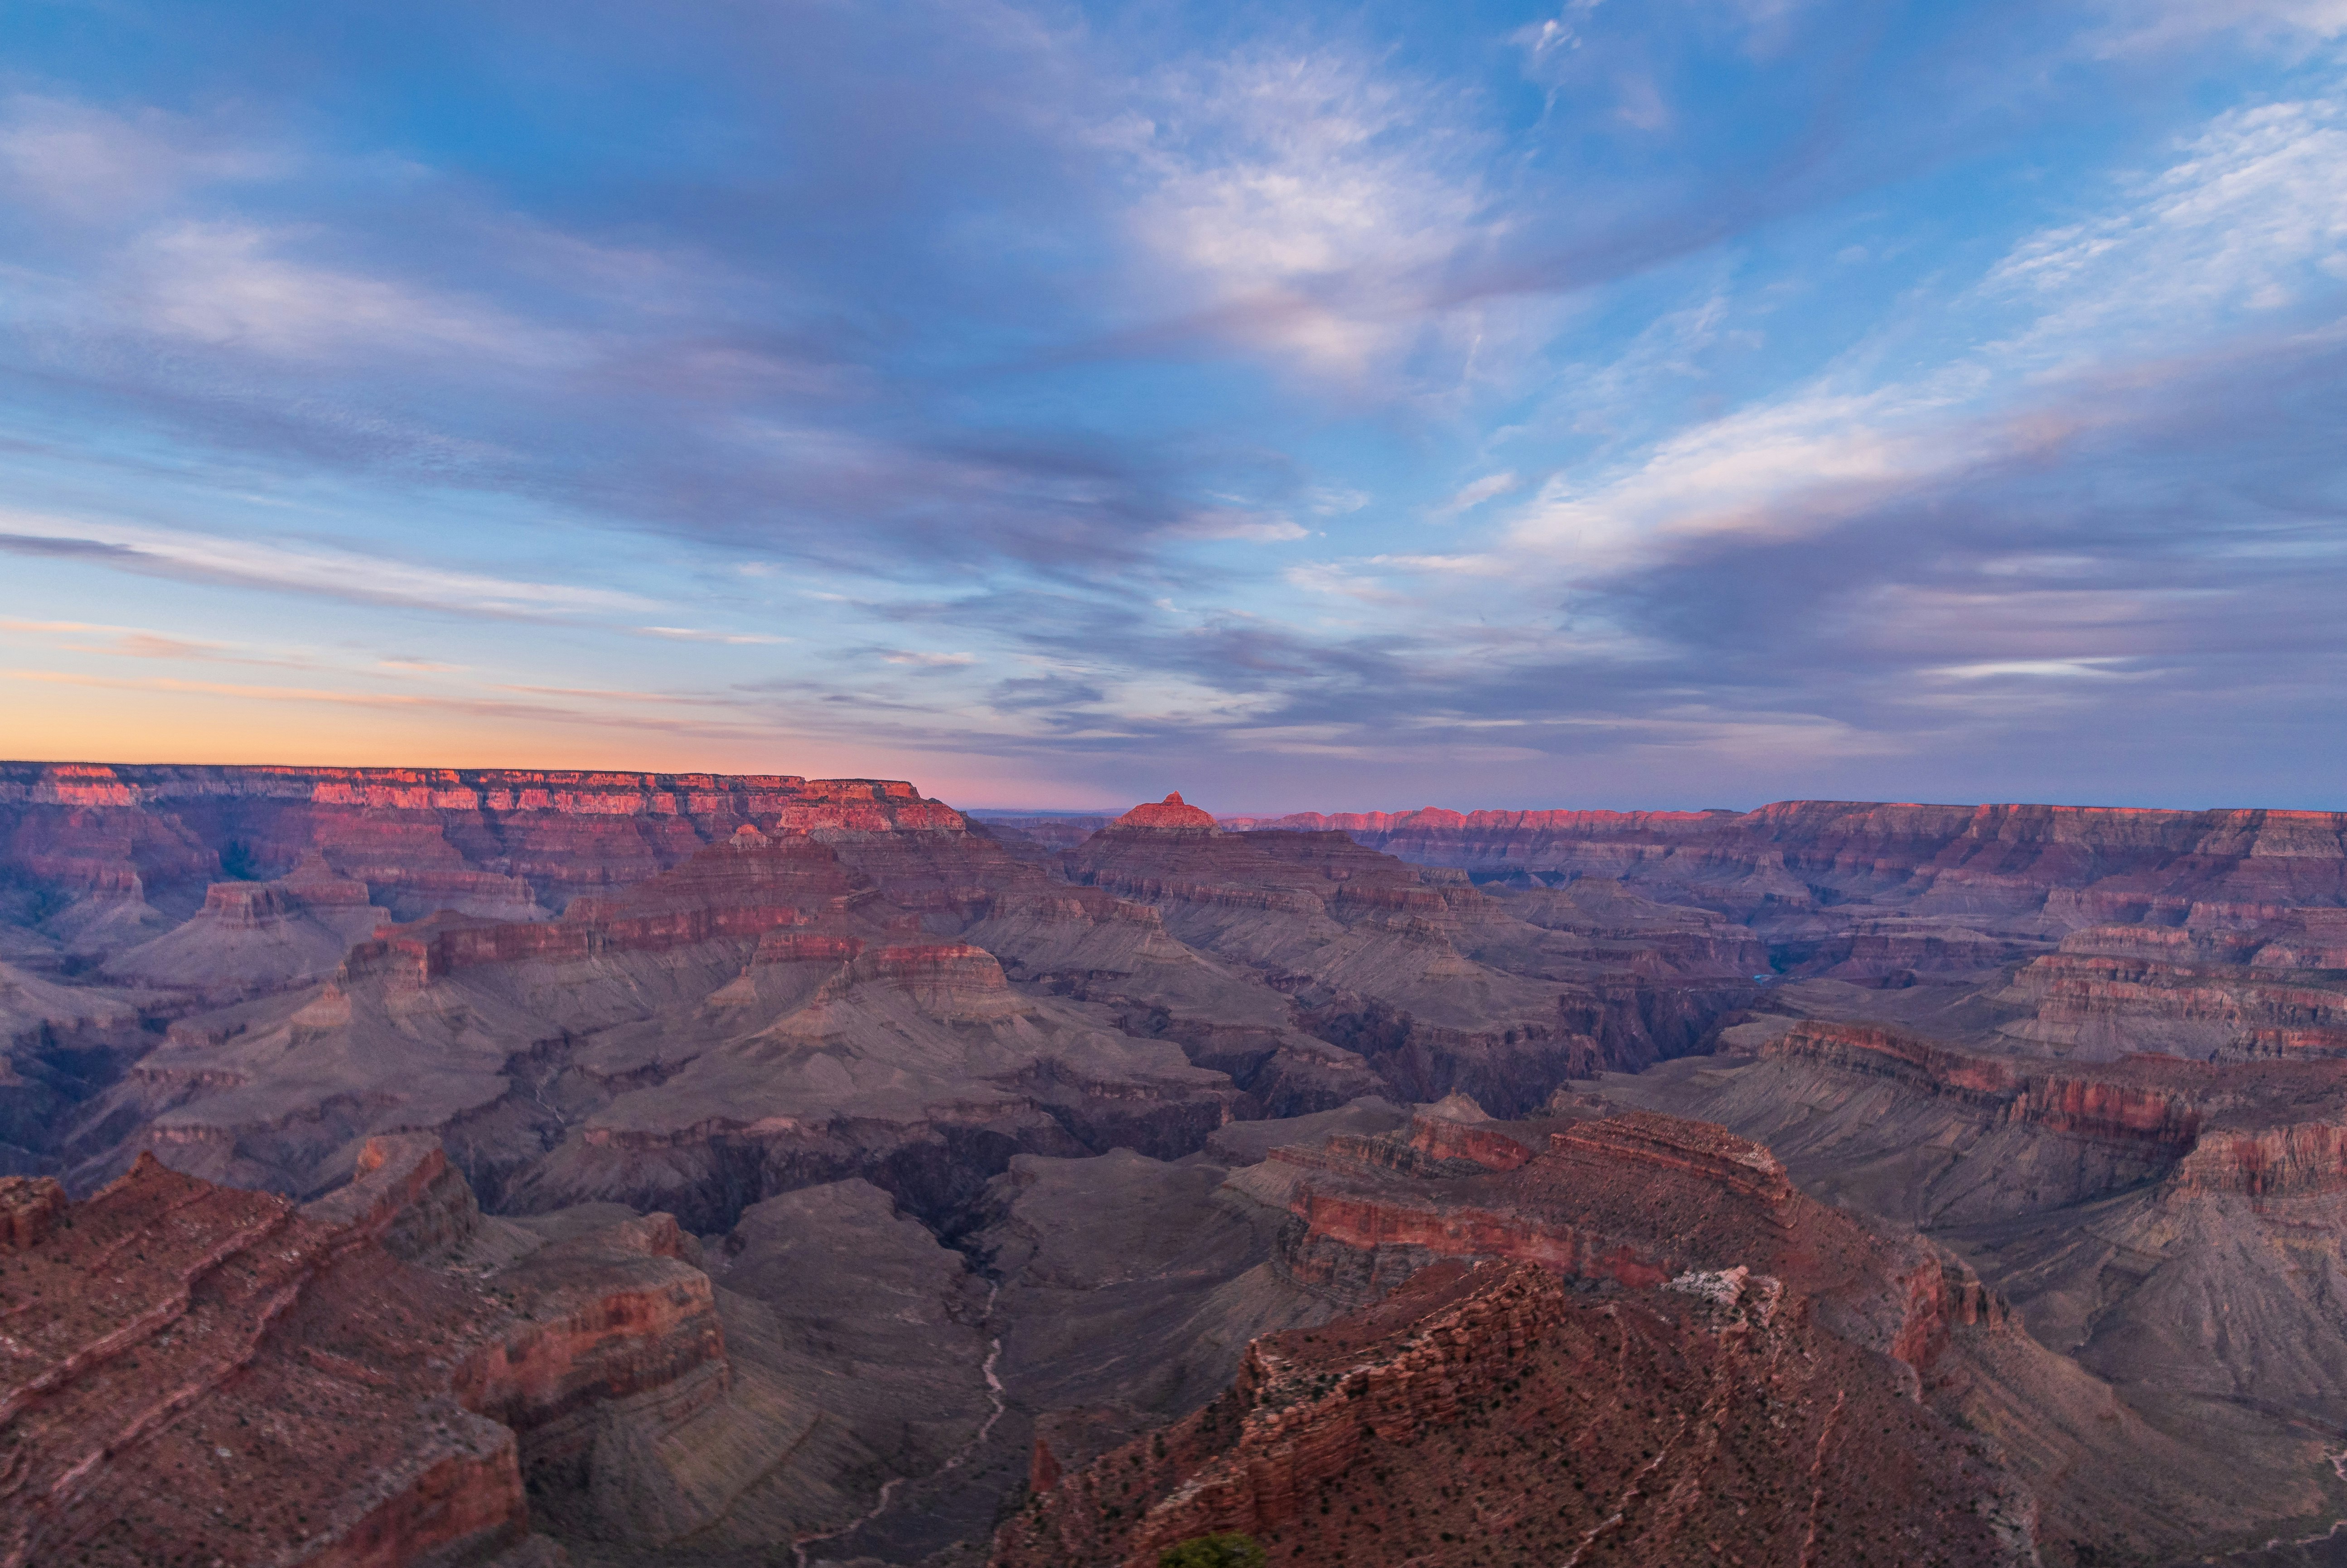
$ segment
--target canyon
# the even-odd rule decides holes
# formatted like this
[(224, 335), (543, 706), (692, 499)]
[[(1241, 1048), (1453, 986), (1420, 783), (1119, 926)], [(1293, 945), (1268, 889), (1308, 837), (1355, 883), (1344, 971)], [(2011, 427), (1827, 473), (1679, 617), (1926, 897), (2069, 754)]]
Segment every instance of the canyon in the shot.
[(0, 1472), (13, 1562), (1147, 1564), (1186, 1538), (1241, 1531), (1282, 1563), (2321, 1562), (2346, 1512), (2347, 815), (1788, 802), (1743, 813), (1485, 812), (1221, 819), (1174, 794), (1112, 818), (965, 814), (898, 781), (501, 770), (0, 764)]

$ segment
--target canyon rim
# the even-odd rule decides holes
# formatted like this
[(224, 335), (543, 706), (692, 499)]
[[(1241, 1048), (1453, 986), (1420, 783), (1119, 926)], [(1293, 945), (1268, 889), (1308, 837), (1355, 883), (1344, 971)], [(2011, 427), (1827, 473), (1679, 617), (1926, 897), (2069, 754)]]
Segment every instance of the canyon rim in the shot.
[(2347, 1296), (2347, 815), (1788, 803), (1746, 813), (1471, 812), (1221, 820), (1174, 794), (1112, 818), (970, 816), (903, 782), (754, 776), (14, 764), (2, 766), (0, 1302), (9, 1563), (1139, 1564), (1199, 1536), (1247, 1535), (1276, 1563), (2319, 1562), (2346, 1509)]

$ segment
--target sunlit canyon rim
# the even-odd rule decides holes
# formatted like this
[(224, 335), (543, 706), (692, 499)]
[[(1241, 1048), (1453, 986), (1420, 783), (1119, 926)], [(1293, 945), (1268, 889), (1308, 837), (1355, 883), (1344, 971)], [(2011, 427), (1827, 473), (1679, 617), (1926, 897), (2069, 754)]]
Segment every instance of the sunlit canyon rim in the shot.
[(1174, 794), (1110, 819), (965, 814), (903, 782), (764, 775), (9, 763), (0, 780), (0, 1563), (1101, 1565), (1147, 1568), (1185, 1539), (1237, 1531), (1280, 1563), (2284, 1563), (2323, 1561), (2347, 1501), (2347, 814), (1786, 802), (1743, 813), (1496, 811), (1221, 818)]

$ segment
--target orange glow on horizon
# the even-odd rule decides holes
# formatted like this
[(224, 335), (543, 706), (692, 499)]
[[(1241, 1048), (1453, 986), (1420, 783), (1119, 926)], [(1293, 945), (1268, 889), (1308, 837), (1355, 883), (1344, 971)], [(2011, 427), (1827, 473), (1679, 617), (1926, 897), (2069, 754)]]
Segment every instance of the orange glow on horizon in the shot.
[(996, 758), (948, 752), (856, 746), (781, 733), (757, 739), (676, 733), (624, 717), (575, 720), (274, 700), (219, 692), (47, 681), (2, 676), (6, 723), (0, 724), (0, 761), (257, 766), (500, 768), (659, 773), (789, 774), (808, 777), (909, 779), (925, 795), (954, 804), (1082, 809), (1098, 805), (1102, 791), (1074, 785), (1033, 784)]

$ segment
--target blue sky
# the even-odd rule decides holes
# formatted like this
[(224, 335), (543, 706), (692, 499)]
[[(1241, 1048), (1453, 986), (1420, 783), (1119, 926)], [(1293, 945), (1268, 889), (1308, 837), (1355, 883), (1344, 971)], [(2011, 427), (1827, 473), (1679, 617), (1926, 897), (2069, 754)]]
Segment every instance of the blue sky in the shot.
[(13, 6), (0, 100), (0, 751), (18, 757), (701, 768), (902, 776), (967, 805), (1117, 805), (1175, 787), (1218, 809), (1733, 804), (1799, 796), (2346, 807), (2347, 0), (1896, 5), (1788, 0), (1413, 5), (63, 5)]

